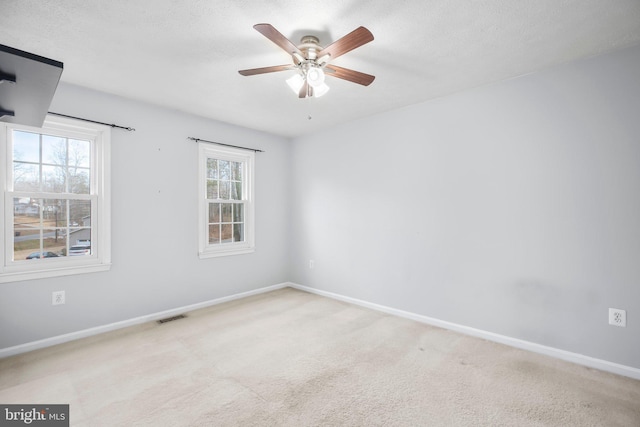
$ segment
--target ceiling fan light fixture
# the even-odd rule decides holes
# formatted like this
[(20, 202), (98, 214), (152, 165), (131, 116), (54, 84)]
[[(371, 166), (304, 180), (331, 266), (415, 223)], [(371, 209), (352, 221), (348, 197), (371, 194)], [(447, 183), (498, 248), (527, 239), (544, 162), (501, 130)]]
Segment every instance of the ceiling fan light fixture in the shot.
[(333, 77), (366, 86), (370, 85), (376, 77), (364, 73), (335, 65), (327, 66), (330, 61), (373, 40), (373, 33), (364, 27), (359, 27), (343, 37), (324, 47), (320, 46), (320, 42), (317, 37), (309, 35), (302, 37), (298, 46), (294, 44), (272, 25), (263, 23), (254, 25), (253, 28), (288, 53), (293, 61), (293, 65), (279, 65), (237, 71), (244, 76), (251, 76), (279, 71), (292, 70), (297, 70), (297, 73), (286, 80), (287, 84), (296, 95), (300, 98), (320, 97), (328, 92), (329, 88), (324, 81), (327, 72)]
[(324, 72), (321, 67), (313, 66), (307, 70), (306, 74), (306, 78), (309, 85), (316, 89), (320, 87), (324, 84), (325, 76)]
[(295, 94), (298, 94), (304, 83), (304, 80), (301, 74), (296, 74), (286, 80), (286, 82)]
[(260, 23), (252, 27), (290, 55), (294, 65), (280, 65), (242, 70), (238, 72), (244, 76), (249, 76), (295, 69), (298, 73), (286, 80), (287, 84), (299, 98), (320, 97), (327, 93), (330, 87), (324, 83), (326, 72), (334, 77), (362, 85), (367, 86), (373, 82), (375, 76), (336, 66), (326, 66), (330, 61), (374, 40), (373, 34), (366, 28), (362, 26), (325, 47), (320, 46), (318, 37), (309, 35), (302, 37), (301, 44), (297, 46), (271, 25), (266, 23)]
[(313, 93), (314, 97), (320, 97), (327, 93), (328, 92), (330, 88), (326, 83), (322, 83), (322, 84), (316, 87), (314, 87)]

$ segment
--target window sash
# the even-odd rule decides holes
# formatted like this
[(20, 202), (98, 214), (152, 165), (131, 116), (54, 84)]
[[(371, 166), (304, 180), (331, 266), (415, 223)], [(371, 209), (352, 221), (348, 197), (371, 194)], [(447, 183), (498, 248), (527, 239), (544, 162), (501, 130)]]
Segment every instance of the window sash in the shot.
[[(98, 199), (97, 195), (81, 195), (84, 197), (74, 197), (75, 195), (52, 193), (45, 193), (51, 197), (35, 196), (29, 193), (20, 192), (20, 193), (7, 192), (5, 203), (7, 207), (7, 212), (12, 211), (11, 221), (7, 221), (8, 231), (6, 246), (7, 264), (24, 263), (28, 259), (16, 256), (16, 237), (24, 236), (24, 232), (37, 231), (39, 239), (32, 238), (28, 240), (39, 240), (39, 247), (30, 249), (30, 253), (48, 251), (44, 243), (49, 243), (44, 235), (54, 233), (56, 243), (59, 237), (64, 243), (64, 257), (68, 257), (69, 249), (78, 243), (70, 239), (76, 233), (87, 235), (92, 243), (97, 241), (94, 231), (94, 224), (98, 215), (97, 211)], [(38, 212), (32, 219), (37, 221), (37, 225), (15, 227), (19, 220), (15, 208), (15, 200), (26, 199), (37, 200)], [(55, 213), (55, 221), (53, 225), (45, 226), (45, 205), (44, 200), (55, 200), (66, 203), (63, 210), (64, 216), (59, 217)], [(89, 225), (79, 222), (73, 223), (71, 202), (88, 202), (89, 206), (88, 215), (76, 219), (81, 221), (85, 218), (89, 217)], [(86, 256), (96, 258), (98, 251), (97, 247)], [(62, 261), (62, 259), (51, 259), (50, 262)], [(27, 253), (23, 253), (26, 249), (21, 251), (21, 255), (30, 255)], [(9, 236), (14, 236), (12, 240)]]
[[(254, 252), (253, 208), (252, 193), (254, 152), (248, 153), (241, 150), (214, 148), (204, 143), (199, 143), (200, 166), (199, 183), (200, 204), (199, 237), (200, 245), (199, 252), (200, 258)], [(211, 212), (212, 204), (221, 209), (223, 205), (232, 205), (231, 218), (225, 218), (221, 211), (217, 216)], [(225, 175), (216, 169), (225, 162), (231, 162), (231, 174)], [(240, 184), (234, 191), (220, 190), (220, 183), (230, 183), (231, 186)], [(242, 206), (242, 219), (234, 217), (235, 206)]]
[[(0, 182), (5, 189), (4, 197), (0, 198), (0, 215), (4, 215), (4, 229), (0, 234), (4, 242), (0, 268), (0, 283), (23, 280), (108, 270), (110, 266), (110, 183), (109, 178), (110, 156), (110, 128), (69, 119), (47, 117), (42, 128), (12, 124), (0, 124), (0, 146), (5, 145), (0, 152), (0, 163), (6, 167), (6, 173), (0, 177)], [(65, 256), (34, 261), (15, 259), (16, 228), (26, 229), (15, 225), (17, 214), (13, 206), (16, 199), (26, 199), (37, 200), (38, 211), (36, 227), (39, 243), (34, 252), (45, 251), (44, 232), (54, 231), (56, 240), (64, 234)], [(41, 181), (38, 189), (16, 191), (14, 187), (14, 167), (15, 163), (30, 164), (38, 168), (41, 177), (43, 167), (56, 166), (65, 170), (65, 187), (60, 191), (42, 191)], [(37, 134), (40, 142), (38, 161), (21, 161), (14, 161), (14, 131)], [(64, 142), (64, 165), (58, 165), (43, 156), (43, 136), (61, 138)], [(74, 231), (88, 230), (88, 237), (91, 241), (91, 254), (83, 256), (69, 256), (68, 249), (77, 243), (71, 239)], [(54, 201), (68, 209), (62, 221), (51, 224), (44, 221), (45, 211), (44, 200)], [(88, 173), (88, 191), (76, 192), (69, 186), (70, 175), (68, 171), (77, 167)], [(70, 219), (72, 206), (79, 210), (84, 202), (89, 204), (87, 217), (90, 224), (78, 221), (75, 227)], [(74, 140), (89, 144), (88, 151), (90, 158), (86, 159), (87, 147), (83, 147), (84, 160), (70, 163), (70, 149), (76, 144)]]
[[(244, 230), (245, 224), (245, 217), (244, 212), (246, 209), (246, 202), (242, 200), (233, 200), (207, 199), (208, 226), (209, 234), (208, 245), (224, 245), (232, 243), (245, 243), (245, 234)], [(225, 204), (231, 208), (230, 212), (225, 212)], [(214, 208), (217, 212), (212, 211), (212, 205)]]
[[(94, 140), (84, 135), (79, 138), (74, 138), (67, 135), (62, 135), (54, 130), (42, 129), (38, 132), (31, 130), (12, 128), (9, 135), (10, 155), (12, 159), (12, 175), (8, 182), (10, 190), (16, 190), (16, 180), (15, 171), (21, 168), (26, 170), (25, 175), (36, 179), (31, 185), (37, 183), (37, 187), (23, 190), (30, 192), (38, 192), (43, 191), (50, 175), (54, 175), (53, 185), (64, 186), (60, 190), (55, 192), (83, 194), (95, 193), (95, 187), (91, 188), (92, 178), (91, 170), (95, 170), (94, 161)], [(89, 185), (76, 187), (78, 177), (82, 177), (84, 171)], [(26, 187), (31, 183), (27, 179)], [(24, 136), (16, 138), (16, 134)], [(21, 151), (26, 149), (26, 153)], [(22, 154), (16, 157), (18, 153)]]

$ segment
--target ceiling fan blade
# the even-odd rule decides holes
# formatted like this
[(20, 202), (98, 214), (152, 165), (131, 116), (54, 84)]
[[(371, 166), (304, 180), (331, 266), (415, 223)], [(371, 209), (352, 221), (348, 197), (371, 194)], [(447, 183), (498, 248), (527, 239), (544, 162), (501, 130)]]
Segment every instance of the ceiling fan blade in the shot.
[(239, 71), (240, 74), (244, 76), (250, 76), (260, 74), (275, 72), (295, 69), (295, 66), (291, 65), (280, 65), (278, 66), (274, 66), (258, 68), (242, 70)]
[(254, 25), (253, 28), (255, 29), (284, 50), (290, 55), (296, 53), (302, 56), (302, 52), (289, 40), (271, 25), (269, 24), (263, 23)]
[(320, 58), (326, 54), (330, 54), (332, 60), (373, 40), (374, 38), (371, 32), (366, 28), (361, 26), (355, 30), (321, 50), (317, 55)]
[(375, 78), (375, 76), (367, 74), (357, 71), (332, 65), (328, 65), (325, 67), (326, 75), (346, 80), (365, 86), (367, 86), (373, 82)]

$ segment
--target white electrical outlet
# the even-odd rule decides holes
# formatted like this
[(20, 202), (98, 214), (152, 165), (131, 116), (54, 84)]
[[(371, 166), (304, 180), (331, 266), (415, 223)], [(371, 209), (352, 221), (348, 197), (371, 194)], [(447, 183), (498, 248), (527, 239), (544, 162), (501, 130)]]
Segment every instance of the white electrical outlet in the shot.
[(626, 327), (626, 311), (624, 310), (619, 309), (609, 308), (609, 324), (622, 327)]
[(52, 294), (52, 305), (58, 305), (65, 304), (65, 291), (54, 291)]
[(309, 267), (310, 269), (314, 269), (315, 263), (315, 261), (313, 260), (309, 260)]

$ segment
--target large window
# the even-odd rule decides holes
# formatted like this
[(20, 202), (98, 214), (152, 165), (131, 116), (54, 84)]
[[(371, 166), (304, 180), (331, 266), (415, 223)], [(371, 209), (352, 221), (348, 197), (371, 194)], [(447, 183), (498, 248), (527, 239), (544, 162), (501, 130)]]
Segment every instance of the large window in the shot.
[(4, 194), (1, 211), (4, 218), (2, 265), (0, 269), (0, 282), (30, 279), (105, 270), (109, 268), (110, 261), (109, 154), (110, 128), (69, 119), (49, 118), (41, 128), (9, 124), (0, 125), (1, 162), (6, 171), (0, 178), (3, 182)]
[(199, 143), (200, 199), (200, 244), (199, 253), (201, 258), (253, 252), (254, 248), (253, 216), (253, 176), (254, 152), (229, 148), (222, 149), (205, 143)]

